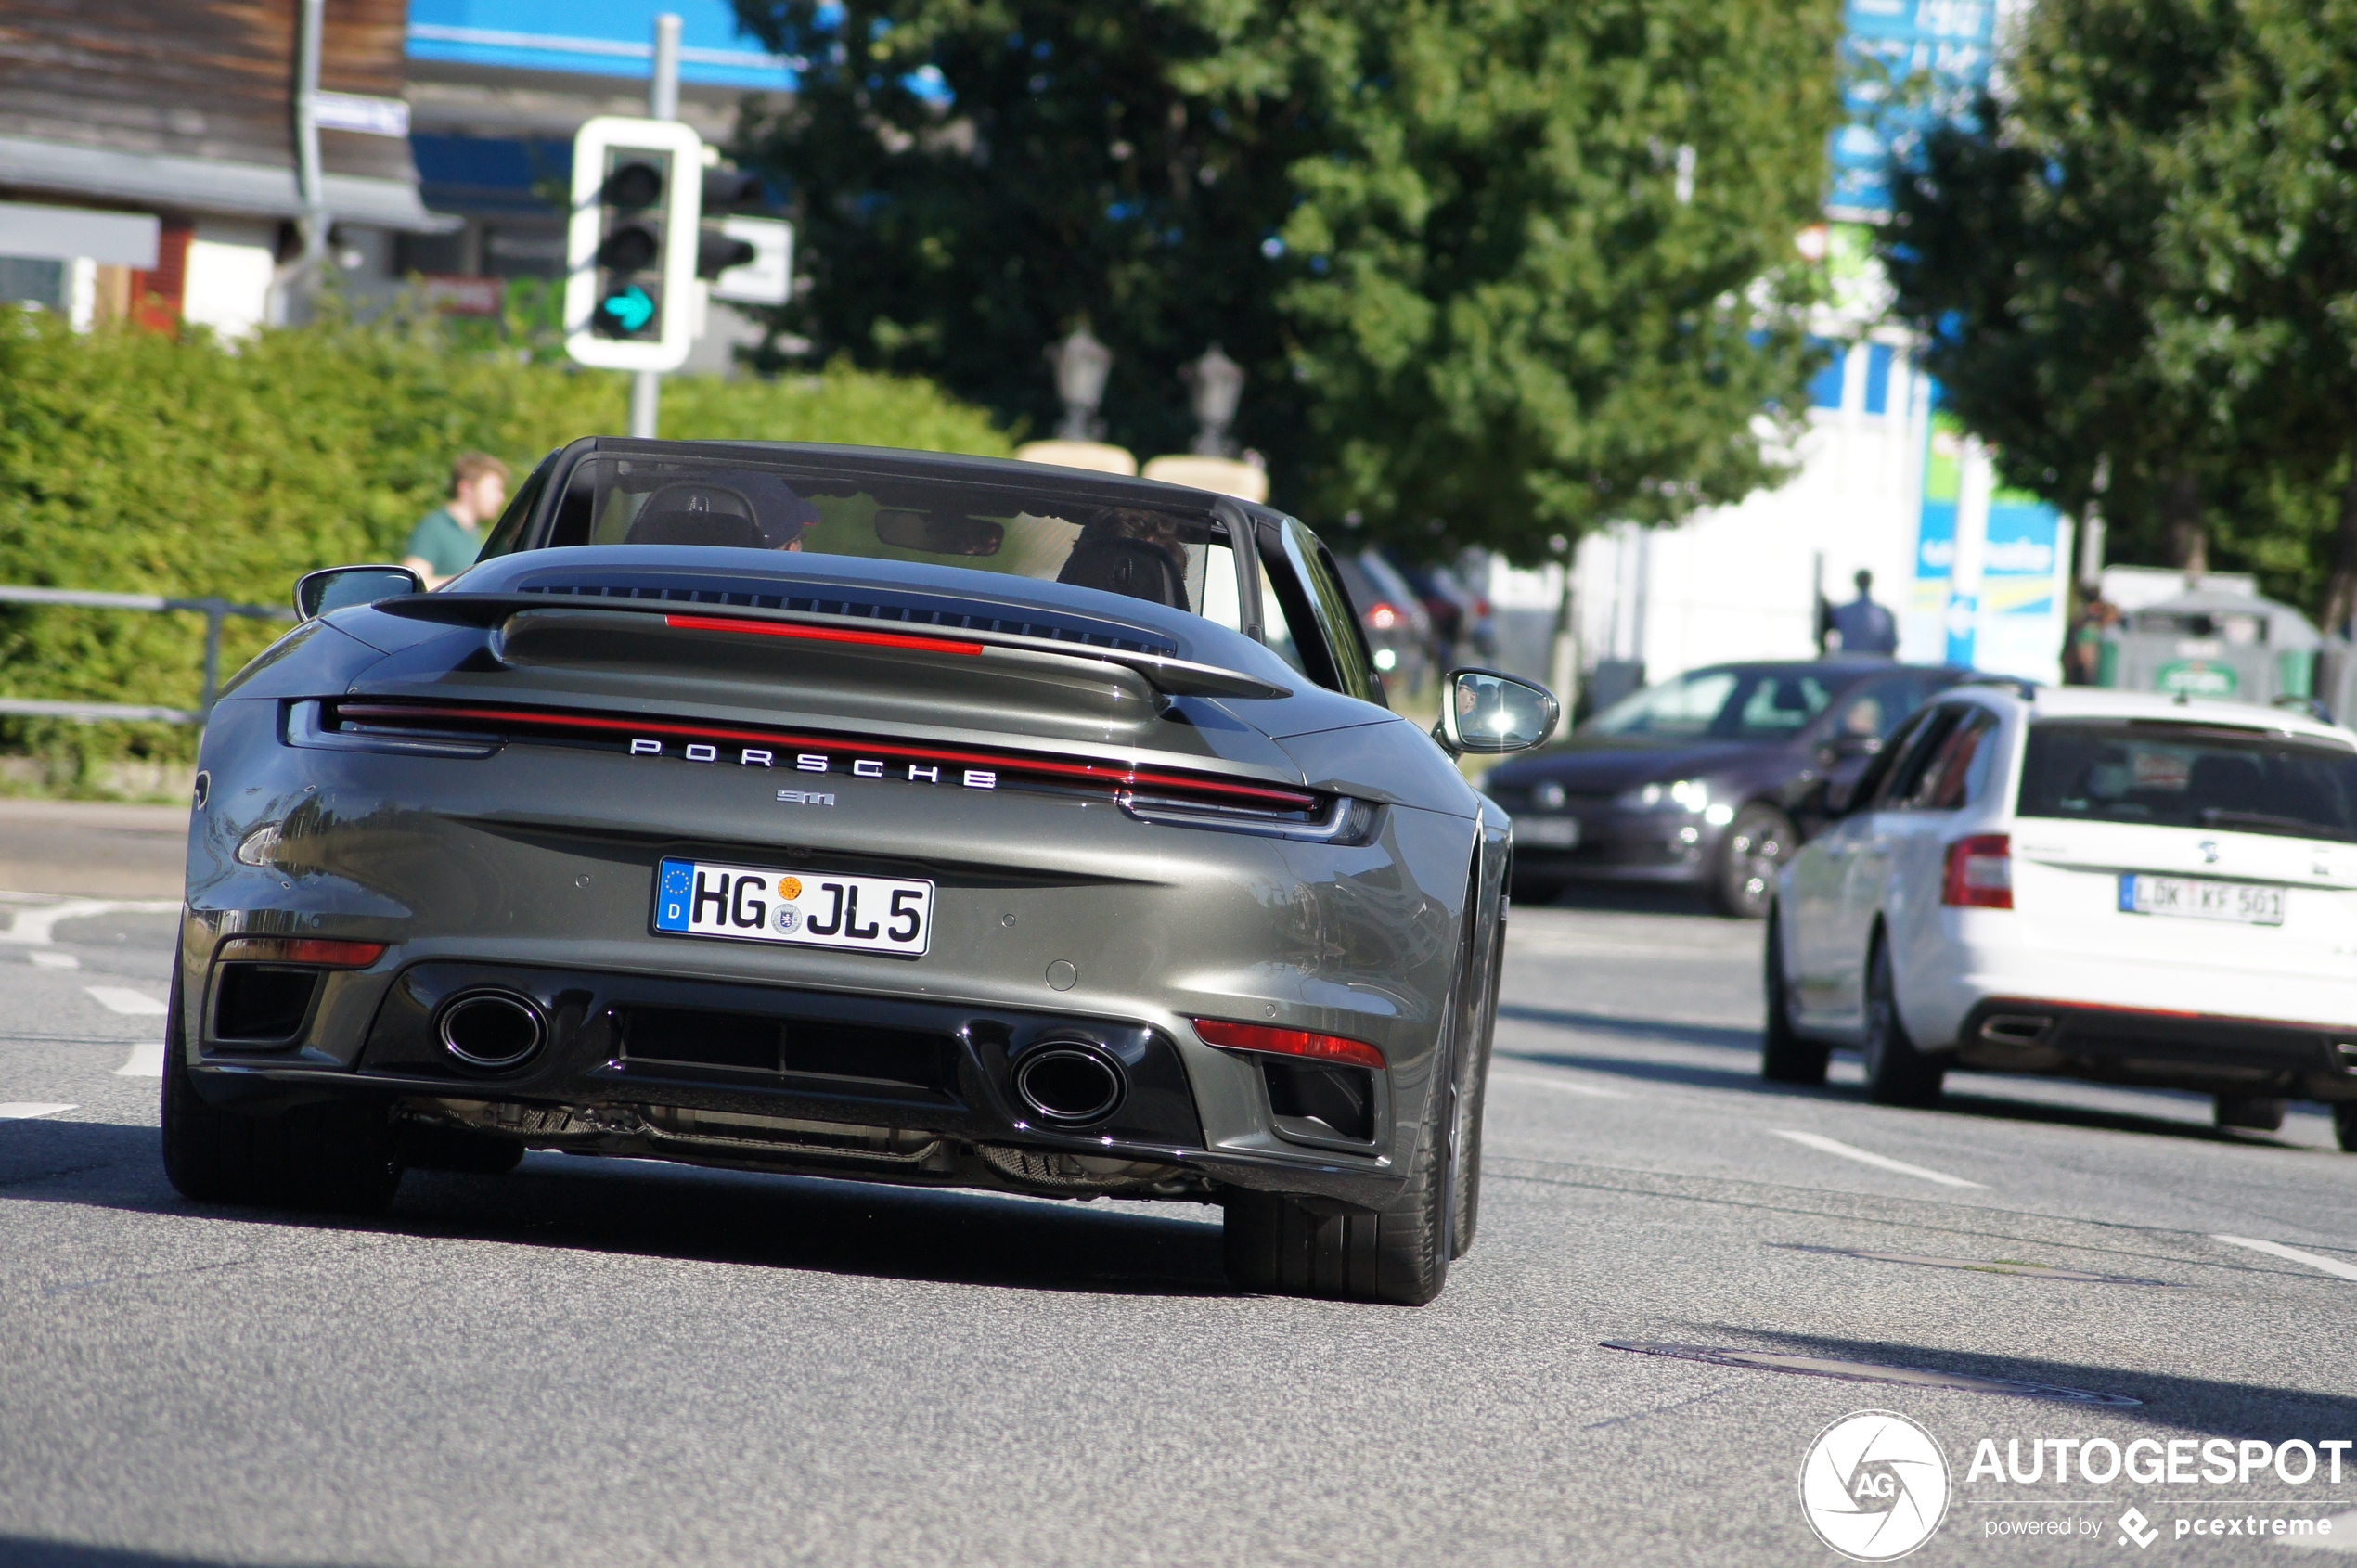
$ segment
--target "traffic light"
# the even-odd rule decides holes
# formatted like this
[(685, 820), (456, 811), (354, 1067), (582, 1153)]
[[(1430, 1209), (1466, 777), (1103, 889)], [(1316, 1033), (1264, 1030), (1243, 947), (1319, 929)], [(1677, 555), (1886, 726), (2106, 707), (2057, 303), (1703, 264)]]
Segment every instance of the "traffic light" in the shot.
[[(703, 171), (702, 184), (702, 212), (708, 216), (760, 202), (763, 192), (759, 175), (732, 169), (708, 168)], [(758, 251), (753, 243), (726, 232), (724, 227), (700, 227), (696, 268), (697, 276), (707, 283), (717, 279), (724, 271), (750, 264), (757, 259)]]
[(688, 354), (699, 315), (700, 222), (706, 179), (701, 137), (689, 126), (676, 122), (602, 116), (585, 123), (575, 137), (565, 315), (567, 352), (577, 362), (600, 367), (659, 371), (676, 369)]

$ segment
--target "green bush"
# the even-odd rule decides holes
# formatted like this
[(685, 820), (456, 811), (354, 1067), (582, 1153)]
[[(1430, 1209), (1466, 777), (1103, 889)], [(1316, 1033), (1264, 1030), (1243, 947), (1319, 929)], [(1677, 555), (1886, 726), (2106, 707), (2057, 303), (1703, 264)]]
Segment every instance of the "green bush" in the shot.
[[(415, 520), (441, 501), (451, 457), (472, 449), (501, 456), (522, 475), (550, 449), (583, 434), (620, 431), (626, 423), (627, 378), (454, 348), (431, 325), (368, 328), (343, 322), (262, 334), (235, 346), (124, 329), (76, 335), (47, 315), (25, 311), (0, 320), (0, 584), (150, 593), (281, 605), (297, 575), (321, 565), (394, 558)], [(663, 436), (846, 442), (1005, 456), (1010, 442), (984, 415), (925, 382), (832, 366), (822, 375), (771, 380), (672, 378), (663, 387)], [(201, 690), (202, 616), (0, 606), (0, 696), (196, 706)], [(0, 722), (0, 751), (33, 755), (56, 787), (89, 790), (116, 762), (187, 760), (197, 741), (192, 727), (16, 719)], [(233, 671), (286, 627), (237, 619), (225, 636), (224, 671)]]

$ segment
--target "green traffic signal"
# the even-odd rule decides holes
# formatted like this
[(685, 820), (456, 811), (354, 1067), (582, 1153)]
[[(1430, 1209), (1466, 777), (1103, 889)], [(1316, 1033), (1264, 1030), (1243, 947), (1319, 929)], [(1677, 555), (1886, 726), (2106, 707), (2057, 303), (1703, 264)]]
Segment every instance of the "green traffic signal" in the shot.
[(605, 335), (622, 337), (636, 336), (652, 322), (657, 313), (657, 303), (641, 286), (632, 284), (608, 293), (599, 303), (596, 320)]

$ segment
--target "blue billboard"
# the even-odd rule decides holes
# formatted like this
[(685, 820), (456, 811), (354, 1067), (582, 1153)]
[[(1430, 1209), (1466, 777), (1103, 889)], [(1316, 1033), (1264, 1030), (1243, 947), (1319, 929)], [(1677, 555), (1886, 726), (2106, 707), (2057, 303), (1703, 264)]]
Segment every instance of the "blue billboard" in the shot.
[(1996, 0), (1845, 0), (1846, 123), (1832, 137), (1833, 186), (1826, 211), (1836, 219), (1871, 222), (1890, 211), (1887, 167), (1893, 153), (1903, 158), (1927, 127), (1938, 122), (1962, 118), (1988, 80), (1995, 46)]

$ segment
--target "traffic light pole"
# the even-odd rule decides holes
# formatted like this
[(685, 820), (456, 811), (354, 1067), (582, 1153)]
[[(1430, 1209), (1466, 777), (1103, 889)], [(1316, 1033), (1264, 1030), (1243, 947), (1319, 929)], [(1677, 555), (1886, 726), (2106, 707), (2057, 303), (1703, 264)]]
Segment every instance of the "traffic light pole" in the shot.
[[(678, 79), (681, 19), (677, 14), (663, 13), (655, 17), (653, 69), (650, 88), (650, 118), (665, 122), (677, 120)], [(660, 371), (643, 370), (635, 373), (629, 412), (629, 434), (635, 439), (654, 439), (657, 433), (661, 387)], [(687, 176), (693, 179), (697, 172), (690, 171)]]

